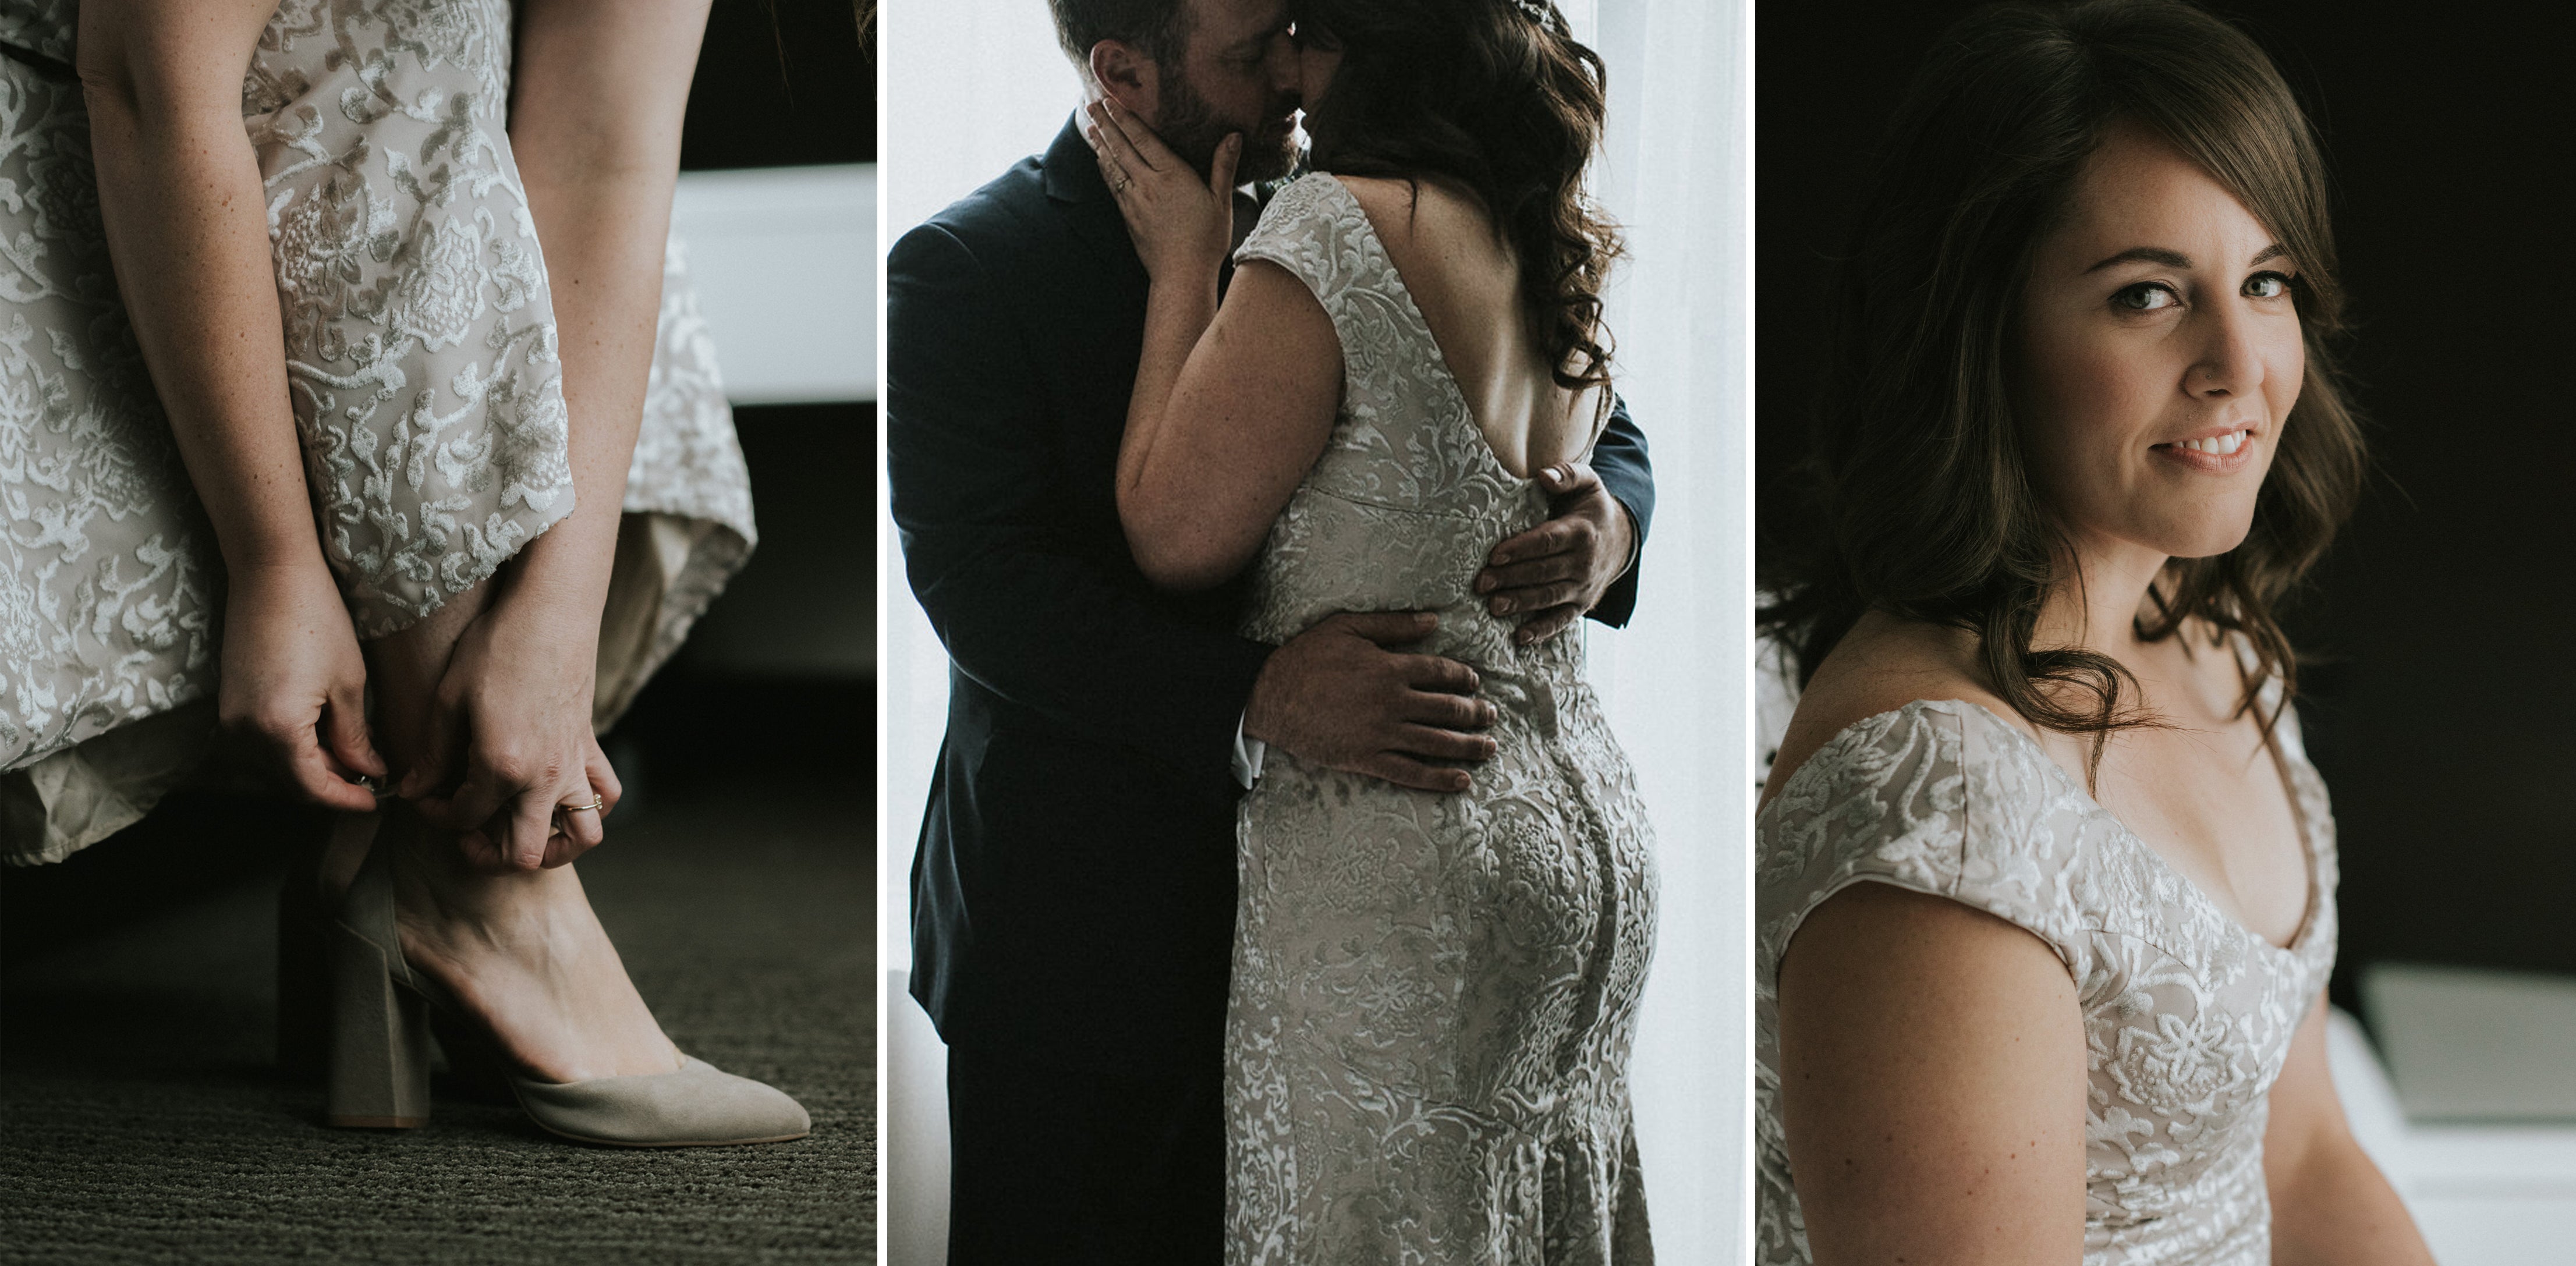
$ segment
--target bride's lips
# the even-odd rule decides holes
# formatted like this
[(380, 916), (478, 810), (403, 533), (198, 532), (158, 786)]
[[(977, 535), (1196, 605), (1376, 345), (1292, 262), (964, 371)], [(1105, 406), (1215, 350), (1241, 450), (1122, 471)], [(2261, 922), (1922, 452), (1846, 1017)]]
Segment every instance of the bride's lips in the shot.
[(2253, 462), (2263, 429), (2255, 423), (2234, 423), (2210, 428), (2185, 437), (2153, 445), (2150, 451), (2165, 459), (2199, 472), (2224, 475), (2241, 470)]

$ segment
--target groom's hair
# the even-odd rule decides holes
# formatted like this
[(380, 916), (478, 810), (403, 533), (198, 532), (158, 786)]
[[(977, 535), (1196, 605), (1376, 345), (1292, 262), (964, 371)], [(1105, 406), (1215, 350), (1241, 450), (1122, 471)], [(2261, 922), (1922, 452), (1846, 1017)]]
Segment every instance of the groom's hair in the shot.
[(1087, 77), (1091, 47), (1104, 40), (1115, 40), (1134, 46), (1160, 65), (1176, 65), (1184, 53), (1190, 24), (1187, 0), (1048, 0), (1061, 46)]

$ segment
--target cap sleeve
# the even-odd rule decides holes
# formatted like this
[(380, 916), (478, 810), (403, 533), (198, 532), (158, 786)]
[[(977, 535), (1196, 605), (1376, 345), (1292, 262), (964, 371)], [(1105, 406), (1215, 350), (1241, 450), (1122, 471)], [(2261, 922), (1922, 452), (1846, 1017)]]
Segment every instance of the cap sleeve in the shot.
[(1760, 968), (1768, 985), (1799, 925), (1820, 903), (1858, 882), (1878, 882), (1958, 902), (2020, 926), (2051, 946), (2079, 984), (2092, 974), (2093, 941), (2072, 887), (2085, 841), (2080, 804), (2069, 803), (2063, 779), (2036, 746), (1980, 706), (1946, 700), (1922, 701), (1861, 721), (1839, 734), (1795, 772), (1759, 822), (1757, 892)]
[(1356, 198), (1332, 175), (1314, 172), (1292, 183), (1273, 196), (1252, 231), (1235, 253), (1237, 265), (1259, 259), (1279, 266), (1305, 284), (1329, 316), (1346, 347), (1356, 345), (1349, 326), (1354, 317), (1348, 298), (1354, 291), (1372, 289), (1387, 260)]

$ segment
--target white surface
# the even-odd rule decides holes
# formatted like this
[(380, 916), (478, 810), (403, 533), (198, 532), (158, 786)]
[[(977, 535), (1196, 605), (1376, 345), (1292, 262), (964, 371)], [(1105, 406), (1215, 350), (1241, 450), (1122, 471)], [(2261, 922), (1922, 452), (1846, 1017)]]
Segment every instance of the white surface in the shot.
[(949, 1171), (949, 1146), (945, 1097), (945, 1049), (928, 1017), (908, 994), (908, 972), (885, 971), (885, 1060), (888, 1085), (941, 1090), (937, 1093), (889, 1094), (881, 1137), (885, 1147), (882, 1166), (885, 1184), (882, 1229), (886, 1266), (943, 1266), (945, 1260)]
[(2576, 1125), (2432, 1125), (2410, 1122), (2368, 1037), (2351, 1017), (2338, 1011), (2331, 1018), (2329, 1046), (2333, 1077), (2355, 1135), (2405, 1201), (2438, 1260), (2446, 1266), (2563, 1266), (2576, 1259)]
[(1699, 1264), (1741, 1261), (1749, 1221), (1750, 1001), (1749, 863), (1752, 781), (1749, 306), (1750, 18), (1735, 0), (1602, 0), (1565, 9), (1608, 64), (1612, 116), (1595, 190), (1625, 230), (1630, 256), (1615, 274), (1605, 317), (1616, 340), (1616, 383), (1647, 436), (1660, 496), (1642, 567), (1642, 601), (1628, 629), (1590, 635), (1591, 675), (1632, 763), (1655, 826), (1662, 884), (1657, 948), (1631, 1070), (1640, 1151), (1659, 1260)]
[[(1750, 382), (1744, 314), (1749, 300), (1749, 16), (1735, 0), (1573, 0), (1565, 12), (1610, 63), (1613, 118), (1596, 188), (1627, 229), (1631, 256), (1608, 300), (1622, 390), (1649, 439), (1659, 495), (1637, 620), (1624, 632), (1588, 628), (1593, 680), (1634, 763), (1657, 833), (1662, 920), (1631, 1078), (1658, 1253), (1666, 1261), (1725, 1264), (1740, 1260), (1745, 1236), (1750, 1086), (1747, 897), (1750, 797), (1749, 431)], [(886, 10), (886, 241), (1050, 143), (1078, 100), (1078, 81), (1035, 0), (981, 0), (971, 3), (893, 5)], [(946, 657), (905, 587), (894, 531), (884, 524), (884, 826), (880, 966), (908, 969), (908, 871), (946, 708)], [(931, 1118), (905, 1101), (943, 1093), (922, 1063), (911, 1080), (889, 1062), (889, 1154), (912, 1157), (914, 1141), (893, 1136)], [(903, 1229), (934, 1224), (889, 1188), (888, 1260), (917, 1261)], [(890, 1015), (912, 1005), (890, 996)]]
[(2399, 963), (2375, 963), (2364, 972), (2359, 988), (2402, 1104), (2413, 1120), (2555, 1120), (2576, 1126), (2576, 979), (2545, 974)]
[(862, 401), (876, 398), (876, 166), (864, 164), (681, 173), (672, 220), (686, 247), (729, 400), (737, 404)]
[(1045, 6), (1036, 0), (913, 0), (884, 6), (881, 37), (889, 51), (884, 63), (885, 165), (900, 174), (885, 190), (887, 242), (1051, 143), (1080, 101), (1080, 84), (1072, 64), (1059, 47)]

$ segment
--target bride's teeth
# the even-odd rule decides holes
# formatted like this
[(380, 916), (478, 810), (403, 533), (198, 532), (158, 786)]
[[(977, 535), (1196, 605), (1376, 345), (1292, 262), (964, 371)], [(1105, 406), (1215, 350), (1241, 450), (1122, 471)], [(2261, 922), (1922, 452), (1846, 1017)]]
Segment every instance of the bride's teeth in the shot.
[(2176, 447), (2222, 456), (2236, 452), (2248, 438), (2248, 432), (2238, 431), (2212, 437), (2185, 440), (2176, 442)]

